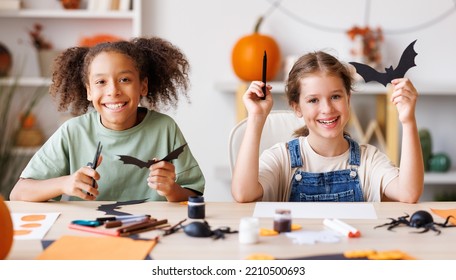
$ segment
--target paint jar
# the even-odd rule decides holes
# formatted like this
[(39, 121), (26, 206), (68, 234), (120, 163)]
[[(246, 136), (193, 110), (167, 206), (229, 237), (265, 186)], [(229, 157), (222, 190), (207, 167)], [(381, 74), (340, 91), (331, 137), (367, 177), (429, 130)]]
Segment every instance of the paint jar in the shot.
[(245, 218), (241, 218), (239, 226), (239, 243), (244, 244), (253, 244), (258, 243), (259, 239), (259, 230), (260, 232), (259, 224), (259, 220), (258, 218), (250, 217), (243, 217)]
[(188, 199), (188, 217), (192, 219), (204, 219), (205, 217), (205, 206), (204, 197), (202, 196), (190, 196)]
[(274, 218), (273, 229), (279, 233), (284, 232), (290, 232), (291, 230), (291, 211), (286, 209), (278, 209), (275, 211)]

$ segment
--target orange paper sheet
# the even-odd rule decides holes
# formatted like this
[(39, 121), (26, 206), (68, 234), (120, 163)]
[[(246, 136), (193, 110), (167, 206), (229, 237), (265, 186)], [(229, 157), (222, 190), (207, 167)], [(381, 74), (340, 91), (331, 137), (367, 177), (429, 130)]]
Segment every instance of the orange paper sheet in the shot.
[(456, 225), (456, 209), (431, 209), (432, 212), (446, 220), (447, 217), (449, 216), (453, 216), (453, 217), (449, 219), (449, 223)]
[(36, 259), (43, 260), (144, 260), (156, 244), (156, 240), (134, 240), (129, 238), (117, 237), (94, 237), (72, 236), (63, 236), (55, 241), (40, 254)]

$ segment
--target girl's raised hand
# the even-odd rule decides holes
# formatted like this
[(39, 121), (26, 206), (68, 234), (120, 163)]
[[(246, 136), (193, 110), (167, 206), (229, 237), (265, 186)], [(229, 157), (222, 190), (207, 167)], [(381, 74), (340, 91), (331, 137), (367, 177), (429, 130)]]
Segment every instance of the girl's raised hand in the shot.
[(243, 101), (249, 115), (268, 115), (272, 108), (273, 104), (273, 99), (270, 91), (272, 88), (270, 85), (266, 84), (266, 96), (264, 100), (262, 98), (264, 95), (262, 89), (264, 83), (260, 81), (253, 81), (243, 96)]
[(401, 78), (399, 79), (395, 79), (391, 82), (393, 86), (393, 92), (391, 97), (391, 101), (397, 107), (400, 122), (403, 124), (413, 121), (415, 121), (415, 110), (418, 94), (415, 88), (411, 82), (408, 78)]

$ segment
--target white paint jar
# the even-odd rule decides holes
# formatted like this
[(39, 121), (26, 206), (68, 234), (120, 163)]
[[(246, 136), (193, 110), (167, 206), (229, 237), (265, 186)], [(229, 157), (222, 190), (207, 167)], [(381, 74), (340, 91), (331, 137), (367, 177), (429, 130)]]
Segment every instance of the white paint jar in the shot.
[(259, 224), (259, 220), (258, 218), (250, 217), (243, 217), (245, 218), (241, 218), (239, 226), (239, 243), (244, 244), (253, 244), (258, 243), (259, 239), (259, 230), (260, 232)]

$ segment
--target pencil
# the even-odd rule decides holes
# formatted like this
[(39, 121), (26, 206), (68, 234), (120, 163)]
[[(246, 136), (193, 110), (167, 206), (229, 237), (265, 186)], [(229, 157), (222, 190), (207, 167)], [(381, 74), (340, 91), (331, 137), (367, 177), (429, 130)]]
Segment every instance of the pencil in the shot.
[(110, 221), (108, 221), (104, 224), (106, 228), (110, 228), (122, 226), (131, 225), (139, 222), (152, 221), (152, 220), (156, 221), (156, 219), (149, 219), (149, 217), (144, 216), (142, 217), (133, 218), (129, 219), (125, 219)]
[(96, 218), (96, 221), (104, 222), (109, 221), (124, 220), (136, 218), (149, 218), (152, 216), (147, 214), (143, 214), (141, 215), (128, 215), (118, 216), (100, 217)]
[(151, 226), (149, 227), (143, 228), (136, 230), (120, 233), (119, 232), (119, 236), (123, 237), (127, 237), (133, 235), (139, 234), (140, 233), (149, 231), (163, 228), (169, 226), (167, 222), (160, 225)]
[(167, 223), (167, 219), (163, 219), (165, 220), (157, 220), (159, 221), (153, 220), (151, 221), (141, 222), (128, 226), (122, 227), (118, 229), (117, 228), (117, 232), (122, 233), (124, 233), (138, 230), (147, 228), (151, 228)]
[(264, 52), (263, 60), (262, 71), (262, 81), (264, 84), (262, 88), (263, 95), (264, 96), (260, 98), (263, 100), (265, 100), (266, 96), (266, 82), (267, 64), (267, 54), (265, 50)]

